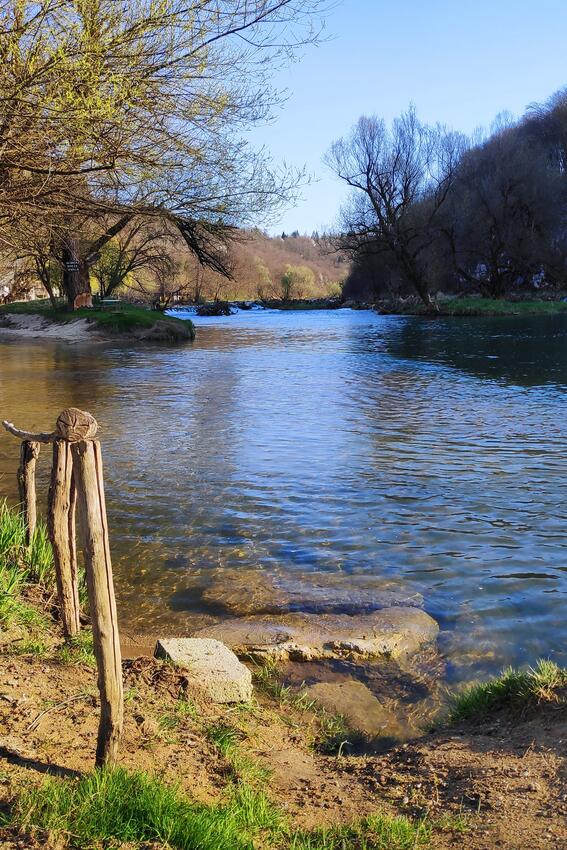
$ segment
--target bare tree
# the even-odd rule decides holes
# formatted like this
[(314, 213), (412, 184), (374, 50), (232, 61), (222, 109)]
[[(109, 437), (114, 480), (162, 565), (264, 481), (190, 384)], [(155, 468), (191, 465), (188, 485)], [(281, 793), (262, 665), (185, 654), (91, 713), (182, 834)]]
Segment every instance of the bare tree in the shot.
[(564, 215), (565, 211), (565, 182), (558, 170), (552, 166), (545, 149), (539, 142), (525, 133), (522, 126), (511, 126), (503, 129), (491, 136), (487, 142), (469, 151), (459, 167), (444, 231), (449, 244), (456, 274), (461, 282), (481, 291), (486, 296), (500, 298), (515, 287), (531, 286), (533, 278), (541, 273), (556, 274), (560, 254), (565, 255)]
[(426, 252), (438, 235), (438, 226), (452, 186), (457, 166), (467, 143), (464, 137), (439, 126), (432, 128), (419, 122), (414, 108), (410, 107), (388, 128), (383, 120), (375, 117), (361, 117), (349, 136), (334, 143), (326, 158), (327, 165), (354, 190), (349, 201), (342, 211), (342, 233), (339, 241), (341, 247), (355, 254), (363, 249), (368, 255), (375, 252), (387, 255), (386, 262), (393, 264), (417, 293), (429, 310), (434, 306), (431, 297)]

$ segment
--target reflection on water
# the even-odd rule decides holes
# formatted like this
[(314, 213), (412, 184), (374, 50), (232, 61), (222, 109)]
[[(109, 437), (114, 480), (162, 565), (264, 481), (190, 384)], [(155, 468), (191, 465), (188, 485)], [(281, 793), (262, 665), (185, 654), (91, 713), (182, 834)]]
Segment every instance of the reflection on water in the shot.
[[(426, 609), (442, 623), (441, 649), (448, 655), (450, 678), (465, 678), (545, 655), (567, 663), (567, 622), (564, 616), (567, 572), (564, 544), (567, 496), (565, 389), (567, 385), (567, 321), (563, 318), (434, 320), (377, 316), (368, 312), (334, 311), (301, 313), (262, 312), (198, 321), (198, 340), (191, 346), (176, 348), (109, 346), (85, 348), (55, 343), (0, 342), (0, 414), (26, 427), (48, 428), (61, 408), (71, 404), (91, 410), (101, 422), (113, 548), (121, 618), (135, 630), (191, 629), (217, 618), (198, 600), (211, 568), (282, 570), (299, 576), (315, 571), (376, 574), (424, 596)], [(18, 442), (0, 434), (0, 491), (14, 500)], [(45, 485), (47, 459), (43, 457), (42, 480)]]

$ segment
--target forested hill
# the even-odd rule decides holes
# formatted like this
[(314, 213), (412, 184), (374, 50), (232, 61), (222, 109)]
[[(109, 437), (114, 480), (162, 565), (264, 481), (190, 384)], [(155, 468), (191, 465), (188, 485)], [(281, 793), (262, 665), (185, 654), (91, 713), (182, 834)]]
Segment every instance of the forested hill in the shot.
[(345, 255), (334, 251), (315, 233), (311, 236), (301, 235), (296, 232), (272, 237), (259, 230), (242, 232), (242, 237), (232, 246), (232, 261), (233, 281), (223, 280), (209, 272), (204, 272), (204, 278), (207, 285), (203, 295), (211, 297), (217, 294), (213, 289), (218, 286), (223, 297), (248, 299), (263, 298), (312, 298), (340, 294), (342, 283), (349, 272), (349, 261)]

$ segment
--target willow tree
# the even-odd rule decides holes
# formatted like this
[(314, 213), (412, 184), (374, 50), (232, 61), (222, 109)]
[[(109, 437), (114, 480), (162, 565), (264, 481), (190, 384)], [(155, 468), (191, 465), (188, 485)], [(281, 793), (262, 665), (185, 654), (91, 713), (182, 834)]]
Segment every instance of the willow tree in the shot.
[(299, 46), (318, 39), (323, 0), (0, 0), (0, 225), (4, 247), (18, 252), (33, 234), (63, 266), (63, 285), (71, 304), (77, 295), (90, 291), (88, 270), (104, 246), (136, 217), (174, 222), (188, 246), (200, 261), (225, 274), (223, 244), (235, 226), (259, 220), (294, 193), (300, 175), (274, 167), (267, 153), (251, 149), (244, 132), (269, 118), (279, 96), (268, 80), (275, 63), (288, 60)]

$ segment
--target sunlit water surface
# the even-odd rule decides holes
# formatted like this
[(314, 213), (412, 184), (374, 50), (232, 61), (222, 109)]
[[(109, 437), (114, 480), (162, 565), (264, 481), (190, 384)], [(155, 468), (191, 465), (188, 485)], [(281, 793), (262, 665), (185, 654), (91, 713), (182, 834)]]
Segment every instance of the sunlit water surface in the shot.
[[(263, 311), (216, 319), (197, 319), (198, 340), (185, 347), (71, 346), (61, 343), (0, 340), (0, 415), (28, 428), (49, 428), (60, 409), (71, 404), (94, 412), (101, 424), (112, 542), (121, 620), (131, 629), (146, 632), (190, 630), (213, 619), (192, 590), (195, 578), (214, 568), (280, 569), (301, 575), (322, 571), (377, 574), (423, 594), (427, 611), (439, 621), (450, 681), (491, 673), (510, 663), (527, 663), (542, 655), (567, 663), (567, 464), (566, 453), (567, 321), (563, 318), (426, 320), (343, 310), (292, 313)], [(16, 499), (17, 440), (0, 434), (0, 494)], [(39, 482), (46, 491), (47, 455), (44, 451)]]

